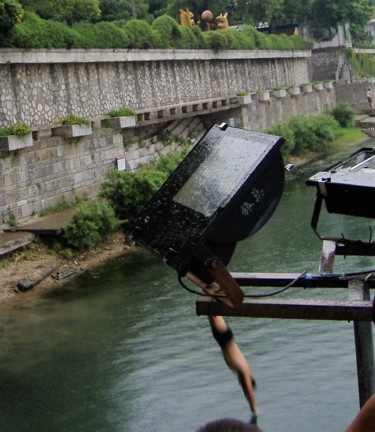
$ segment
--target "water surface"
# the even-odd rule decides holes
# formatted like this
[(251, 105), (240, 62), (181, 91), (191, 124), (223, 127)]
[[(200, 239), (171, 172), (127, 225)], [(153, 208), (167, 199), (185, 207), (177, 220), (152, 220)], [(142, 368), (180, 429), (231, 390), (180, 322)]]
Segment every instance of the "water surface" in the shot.
[[(223, 417), (234, 417), (247, 421), (250, 417), (249, 410), (236, 379), (224, 364), (219, 350), (212, 338), (205, 317), (197, 317), (195, 313), (195, 297), (179, 287), (174, 271), (158, 260), (141, 250), (137, 250), (67, 282), (51, 292), (26, 294), (23, 300), (0, 305), (0, 432), (38, 431), (159, 432), (194, 431), (207, 421)], [(264, 432), (342, 432), (358, 410), (355, 351), (352, 324), (345, 322), (228, 318), (239, 343), (249, 361), (258, 384), (257, 397), (261, 413), (260, 424)], [(305, 179), (332, 162), (318, 159), (312, 163), (287, 174), (285, 190), (279, 206), (271, 220), (255, 235), (239, 244), (230, 266), (233, 271), (258, 271), (317, 272), (321, 243), (309, 227), (315, 195), (315, 188), (304, 186)], [(344, 231), (355, 237), (367, 237), (372, 220), (323, 214), (319, 227), (323, 232)], [(285, 298), (301, 297), (346, 298), (346, 290), (302, 290), (292, 289), (281, 295)], [(349, 258), (337, 257), (335, 270), (344, 272), (375, 267), (373, 258)]]

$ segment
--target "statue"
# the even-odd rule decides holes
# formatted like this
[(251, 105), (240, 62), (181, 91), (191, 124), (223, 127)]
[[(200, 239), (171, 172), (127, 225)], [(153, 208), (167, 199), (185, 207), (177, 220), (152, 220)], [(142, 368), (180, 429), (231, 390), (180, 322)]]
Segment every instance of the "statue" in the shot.
[(228, 15), (227, 11), (224, 15), (222, 14), (216, 17), (216, 21), (219, 29), (225, 29), (229, 28), (229, 25), (227, 17)]
[(201, 29), (204, 31), (211, 30), (212, 28), (213, 14), (211, 11), (207, 10), (205, 10), (201, 15)]
[(190, 27), (195, 24), (194, 20), (194, 16), (192, 12), (191, 13), (187, 7), (185, 11), (181, 9), (180, 10), (180, 17), (181, 25), (189, 26)]

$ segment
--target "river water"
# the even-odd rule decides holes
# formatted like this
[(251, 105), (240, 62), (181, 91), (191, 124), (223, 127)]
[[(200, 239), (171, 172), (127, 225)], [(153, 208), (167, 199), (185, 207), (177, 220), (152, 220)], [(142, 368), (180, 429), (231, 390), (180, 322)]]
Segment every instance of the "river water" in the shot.
[[(140, 249), (69, 281), (51, 292), (27, 294), (24, 301), (0, 305), (0, 432), (46, 431), (123, 432), (191, 432), (210, 420), (225, 417), (233, 417), (246, 421), (250, 418), (249, 410), (236, 379), (226, 367), (216, 344), (211, 337), (206, 318), (195, 316), (195, 296), (180, 288), (174, 271), (158, 260)], [(261, 413), (259, 423), (264, 432), (342, 432), (359, 409), (353, 327), (351, 323), (339, 322), (237, 318), (228, 318), (239, 344), (249, 361), (258, 385), (256, 394)], [(339, 160), (355, 148), (349, 148), (342, 153), (316, 160), (287, 174), (284, 193), (279, 206), (271, 219), (258, 233), (239, 244), (230, 266), (231, 271), (317, 272), (321, 243), (309, 227), (315, 196), (315, 188), (305, 186), (305, 179), (333, 161)], [(350, 233), (357, 238), (368, 236), (368, 227), (372, 220), (323, 214), (319, 229), (330, 234)], [(375, 267), (374, 258), (336, 258), (335, 271), (355, 271)], [(281, 295), (285, 298), (301, 297), (346, 298), (345, 290), (304, 290), (292, 289)], [(256, 288), (246, 288), (247, 293)]]

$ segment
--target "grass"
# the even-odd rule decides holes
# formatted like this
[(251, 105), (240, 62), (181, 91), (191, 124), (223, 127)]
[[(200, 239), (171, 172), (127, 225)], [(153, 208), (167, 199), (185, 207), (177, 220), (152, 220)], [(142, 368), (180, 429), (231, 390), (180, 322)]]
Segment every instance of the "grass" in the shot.
[(335, 138), (334, 144), (344, 144), (353, 142), (357, 142), (367, 138), (367, 135), (365, 134), (359, 129), (355, 127), (352, 127), (348, 128), (338, 128), (335, 132), (336, 140)]
[(75, 206), (75, 204), (64, 202), (66, 201), (63, 201), (56, 205), (57, 206), (50, 207), (44, 210), (40, 213), (40, 216), (46, 216), (65, 210), (74, 206)]

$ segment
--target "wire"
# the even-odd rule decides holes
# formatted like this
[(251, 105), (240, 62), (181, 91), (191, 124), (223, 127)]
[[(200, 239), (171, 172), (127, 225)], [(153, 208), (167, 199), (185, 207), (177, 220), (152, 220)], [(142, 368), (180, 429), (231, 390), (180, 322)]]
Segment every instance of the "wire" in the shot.
[(226, 298), (226, 296), (224, 295), (217, 294), (213, 294), (205, 292), (197, 291), (188, 287), (182, 280), (182, 279), (181, 275), (178, 275), (178, 280), (181, 286), (186, 290), (196, 295), (202, 296), (203, 295), (215, 298)]
[[(247, 298), (264, 298), (271, 297), (277, 295), (286, 291), (290, 288), (300, 279), (305, 276), (307, 272), (305, 271), (300, 274), (292, 281), (284, 287), (276, 291), (270, 293), (260, 294), (245, 294), (244, 297)], [(196, 295), (202, 296), (202, 295), (214, 298), (227, 298), (227, 295), (209, 293), (205, 291), (197, 291), (187, 286), (182, 280), (182, 276), (178, 274), (178, 280), (181, 286), (186, 290)], [(342, 273), (341, 275), (335, 274), (330, 277), (347, 277), (367, 274), (368, 275), (366, 279), (370, 277), (375, 273), (375, 269), (374, 270), (360, 271), (360, 272)], [(324, 275), (323, 278), (325, 279), (331, 275)]]
[(281, 293), (284, 292), (290, 288), (300, 279), (306, 274), (306, 270), (299, 275), (292, 281), (284, 287), (279, 290), (266, 294), (257, 294), (259, 295), (253, 294), (255, 295), (248, 294), (243, 297), (250, 298), (262, 298), (271, 297)]
[[(299, 275), (292, 281), (287, 285), (279, 290), (270, 293), (262, 294), (245, 294), (244, 297), (247, 298), (262, 298), (271, 297), (281, 293), (287, 290), (293, 286), (296, 282), (306, 274), (306, 271), (305, 271)], [(226, 298), (227, 296), (219, 294), (213, 294), (205, 292), (200, 292), (190, 288), (182, 281), (182, 279), (181, 275), (178, 275), (178, 280), (181, 286), (186, 290), (193, 294), (201, 296), (202, 295), (208, 296), (214, 298)]]

